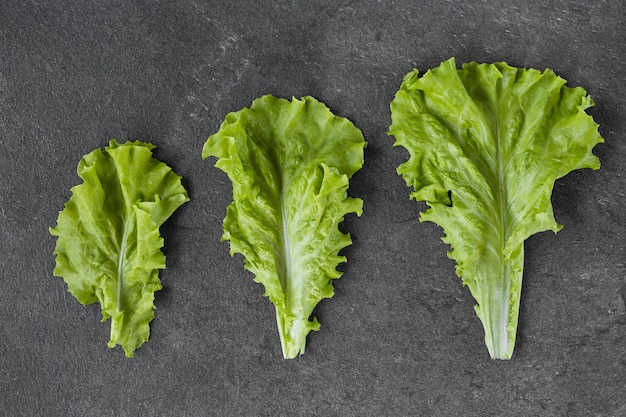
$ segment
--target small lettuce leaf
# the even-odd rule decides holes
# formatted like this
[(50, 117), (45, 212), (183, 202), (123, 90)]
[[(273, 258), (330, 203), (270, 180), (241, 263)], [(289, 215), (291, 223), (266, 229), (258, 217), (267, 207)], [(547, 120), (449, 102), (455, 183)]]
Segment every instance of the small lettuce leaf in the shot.
[(59, 214), (56, 227), (49, 230), (57, 239), (55, 251), (56, 259), (54, 275), (63, 278), (70, 292), (84, 305), (100, 302), (103, 322), (111, 317), (110, 348), (121, 345), (127, 357), (133, 357), (133, 351), (149, 339), (149, 324), (154, 316), (154, 293), (162, 288), (158, 275), (160, 269), (165, 269), (165, 256), (161, 251), (163, 240), (159, 233), (159, 227), (180, 206), (189, 200), (180, 178), (169, 167), (152, 156), (153, 145), (140, 142), (128, 142), (121, 145), (113, 139), (105, 150), (97, 149), (83, 157), (78, 166), (78, 174), (84, 182), (72, 188), (72, 196)]
[(310, 318), (315, 307), (321, 300), (333, 296), (332, 280), (342, 276), (336, 267), (347, 259), (337, 253), (352, 242), (350, 236), (339, 231), (338, 226), (348, 213), (362, 214), (362, 200), (347, 196), (348, 179), (362, 167), (365, 142), (361, 131), (346, 119), (335, 116), (324, 104), (311, 97), (289, 100), (266, 95), (254, 101), (250, 107), (227, 115), (218, 132), (208, 138), (203, 148), (202, 157), (217, 156), (216, 167), (225, 172), (232, 182), (233, 200), (227, 209), (222, 240), (229, 240), (231, 254), (240, 253), (245, 257), (245, 267), (255, 275), (255, 281), (264, 285), (266, 295), (275, 306), (277, 322), (284, 358), (294, 358), (304, 352), (307, 333), (319, 329), (318, 320)]
[(398, 172), (413, 189), (412, 198), (425, 201), (430, 208), (419, 216), (422, 221), (431, 221), (442, 227), (445, 233), (443, 241), (451, 245), (450, 257), (456, 261), (456, 271), (477, 301), (475, 310), (484, 327), (486, 344), (492, 358), (510, 359), (514, 349), (521, 292), (525, 239), (538, 232), (550, 230), (556, 233), (562, 226), (555, 222), (551, 201), (551, 195), (555, 180), (574, 170), (584, 168), (598, 169), (601, 163), (592, 153), (592, 147), (603, 141), (593, 119), (584, 111), (594, 104), (583, 88), (566, 88), (565, 81), (550, 70), (518, 69), (503, 63), (488, 64), (466, 63), (458, 71), (453, 57), (420, 78), (417, 69), (406, 75), (391, 105), (392, 123), (388, 133), (396, 138), (395, 146), (403, 146), (409, 153), (409, 159), (398, 167)]

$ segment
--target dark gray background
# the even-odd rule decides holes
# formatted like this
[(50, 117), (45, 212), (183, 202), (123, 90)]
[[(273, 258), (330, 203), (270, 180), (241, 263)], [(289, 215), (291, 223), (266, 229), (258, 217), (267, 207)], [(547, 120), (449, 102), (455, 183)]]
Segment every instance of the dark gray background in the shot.
[[(626, 416), (625, 199), (625, 4), (622, 0), (586, 1), (330, 1), (314, 2), (228, 1), (4, 1), (0, 2), (0, 406), (0, 416)], [(473, 311), (473, 299), (457, 278), (439, 227), (416, 220), (423, 204), (408, 200), (409, 190), (394, 170), (408, 155), (385, 134), (390, 123), (389, 104), (404, 75), (414, 67), (424, 71), (453, 56), (459, 63), (472, 60), (554, 70), (573, 86), (584, 86), (598, 105), (590, 111), (606, 141), (595, 149), (603, 164), (601, 171), (580, 170), (558, 181), (553, 196), (556, 219), (566, 227), (557, 235), (544, 232), (527, 240), (524, 286), (517, 346), (512, 361), (491, 361), (483, 342), (483, 330)], [(341, 227), (353, 235), (354, 244), (342, 252), (349, 258), (333, 299), (323, 301), (315, 311), (323, 327), (309, 336), (306, 354), (295, 360), (282, 360), (273, 308), (238, 256), (231, 259), (227, 243), (220, 243), (221, 223), (231, 196), (228, 177), (200, 158), (202, 145), (228, 112), (238, 110), (266, 92), (283, 97), (313, 95), (362, 130), (368, 142), (365, 167), (352, 180), (350, 194), (365, 200), (363, 217), (349, 216)], [(182, 176), (191, 198), (163, 227), (168, 268), (160, 274), (165, 289), (157, 294), (151, 340), (127, 360), (120, 348), (107, 349), (109, 323), (100, 323), (99, 305), (83, 307), (67, 292), (63, 280), (52, 276), (54, 239), (47, 233), (79, 179), (74, 172), (81, 156), (111, 140), (143, 139), (157, 145), (156, 155)]]

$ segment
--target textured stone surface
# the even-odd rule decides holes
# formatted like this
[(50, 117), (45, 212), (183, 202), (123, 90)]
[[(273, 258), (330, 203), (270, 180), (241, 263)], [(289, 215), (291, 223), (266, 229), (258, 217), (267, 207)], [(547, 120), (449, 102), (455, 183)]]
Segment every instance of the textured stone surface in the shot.
[[(0, 4), (0, 275), (0, 411), (11, 416), (561, 416), (626, 416), (625, 207), (624, 183), (626, 88), (626, 11), (623, 1), (370, 1), (273, 2), (127, 1), (6, 1)], [(557, 235), (542, 233), (527, 240), (524, 286), (517, 346), (511, 362), (490, 361), (471, 297), (456, 277), (437, 226), (416, 221), (421, 204), (408, 199), (409, 190), (394, 170), (407, 156), (385, 135), (390, 121), (388, 106), (405, 73), (416, 67), (423, 71), (452, 56), (458, 61), (506, 61), (514, 66), (549, 68), (590, 93), (598, 106), (590, 110), (607, 142), (595, 149), (603, 164), (601, 171), (577, 171), (558, 181), (553, 196), (556, 219), (566, 227)], [(230, 111), (236, 111), (266, 92), (285, 97), (313, 95), (362, 129), (368, 143), (365, 168), (353, 178), (350, 194), (365, 199), (363, 217), (348, 217), (341, 228), (352, 233), (354, 244), (343, 252), (349, 258), (332, 300), (323, 301), (315, 312), (323, 327), (309, 336), (306, 354), (296, 360), (283, 361), (271, 306), (238, 257), (230, 258), (227, 243), (220, 243), (221, 222), (231, 195), (227, 176), (199, 158), (202, 144)], [(191, 198), (163, 228), (169, 267), (160, 274), (165, 290), (158, 292), (151, 339), (129, 361), (119, 349), (107, 350), (109, 323), (100, 323), (99, 306), (82, 307), (52, 273), (54, 240), (48, 233), (77, 179), (74, 171), (81, 156), (112, 138), (149, 140), (158, 146), (156, 155), (183, 176)]]

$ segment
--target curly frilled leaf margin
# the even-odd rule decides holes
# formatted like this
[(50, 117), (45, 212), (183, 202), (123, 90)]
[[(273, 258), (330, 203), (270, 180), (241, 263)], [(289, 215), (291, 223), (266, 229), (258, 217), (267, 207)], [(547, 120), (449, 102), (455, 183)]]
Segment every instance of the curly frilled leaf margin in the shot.
[(315, 307), (320, 301), (333, 295), (332, 280), (342, 276), (336, 267), (347, 259), (337, 253), (352, 242), (350, 236), (339, 231), (338, 226), (348, 213), (362, 214), (362, 200), (347, 196), (348, 179), (363, 166), (363, 150), (366, 144), (362, 134), (349, 120), (335, 116), (324, 104), (310, 97), (290, 101), (267, 95), (254, 101), (250, 107), (227, 115), (219, 130), (206, 141), (202, 154), (203, 158), (218, 157), (216, 167), (225, 172), (232, 182), (233, 200), (227, 209), (222, 240), (230, 241), (231, 254), (240, 253), (245, 257), (245, 267), (255, 275), (255, 281), (264, 285), (266, 295), (275, 306), (277, 322), (284, 358), (293, 358), (305, 352), (306, 336), (310, 331), (319, 329), (318, 320), (310, 318)]
[(57, 226), (49, 231), (57, 239), (55, 251), (56, 261), (54, 275), (63, 278), (72, 294), (84, 305), (100, 302), (103, 322), (111, 317), (110, 349), (121, 344), (127, 357), (132, 357), (135, 350), (149, 339), (149, 324), (154, 316), (154, 293), (162, 288), (158, 275), (160, 269), (165, 269), (165, 256), (161, 251), (163, 240), (159, 233), (159, 227), (180, 206), (189, 200), (180, 178), (169, 167), (152, 156), (153, 145), (140, 142), (128, 142), (120, 145), (113, 139), (105, 150), (97, 149), (83, 157), (78, 166), (78, 174), (85, 182), (72, 188), (72, 196), (58, 216)]
[(445, 233), (443, 241), (451, 245), (450, 257), (456, 261), (456, 271), (477, 301), (475, 309), (485, 329), (485, 341), (492, 358), (510, 359), (514, 348), (520, 303), (525, 239), (538, 232), (550, 230), (556, 233), (562, 226), (555, 222), (551, 201), (551, 195), (555, 180), (574, 170), (584, 168), (598, 169), (601, 163), (592, 153), (592, 148), (603, 140), (593, 119), (584, 111), (594, 104), (583, 88), (566, 88), (565, 81), (550, 70), (518, 69), (501, 62), (493, 64), (466, 63), (458, 71), (453, 57), (420, 78), (417, 69), (406, 75), (391, 105), (392, 123), (388, 133), (396, 138), (395, 146), (403, 146), (411, 157), (398, 167), (398, 172), (413, 189), (412, 198), (425, 201), (430, 208), (420, 216), (421, 221), (431, 221), (442, 227)]

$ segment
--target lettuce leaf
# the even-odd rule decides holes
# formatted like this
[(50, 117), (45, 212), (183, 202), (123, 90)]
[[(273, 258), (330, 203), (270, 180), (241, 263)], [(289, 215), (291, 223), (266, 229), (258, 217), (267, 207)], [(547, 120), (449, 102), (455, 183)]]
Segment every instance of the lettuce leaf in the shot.
[(348, 179), (362, 167), (365, 143), (362, 133), (347, 119), (335, 116), (324, 104), (310, 97), (290, 101), (267, 95), (253, 101), (252, 106), (227, 115), (218, 132), (207, 139), (201, 157), (217, 156), (216, 167), (225, 172), (232, 182), (233, 200), (227, 209), (222, 240), (229, 240), (231, 254), (240, 253), (245, 257), (245, 267), (255, 275), (255, 281), (264, 285), (266, 295), (275, 306), (277, 322), (284, 358), (293, 358), (304, 352), (307, 334), (320, 326), (316, 318), (310, 319), (314, 308), (323, 299), (333, 296), (332, 280), (343, 275), (335, 268), (347, 258), (337, 255), (341, 249), (351, 244), (350, 236), (339, 231), (338, 226), (348, 213), (362, 214), (362, 200), (347, 197)]
[(396, 138), (395, 146), (403, 146), (409, 153), (409, 159), (398, 167), (398, 172), (413, 189), (412, 198), (425, 201), (430, 208), (420, 215), (420, 220), (434, 222), (445, 230), (443, 241), (451, 245), (450, 257), (455, 260), (457, 274), (469, 288), (477, 303), (475, 310), (484, 327), (486, 344), (492, 358), (510, 359), (514, 350), (522, 282), (525, 239), (538, 232), (550, 230), (556, 233), (562, 226), (555, 222), (551, 201), (551, 195), (555, 180), (576, 169), (587, 168), (598, 169), (601, 163), (592, 153), (592, 147), (603, 141), (592, 118), (584, 111), (594, 104), (583, 88), (566, 88), (566, 81), (549, 70), (518, 69), (503, 63), (487, 64), (467, 63), (458, 71), (453, 57), (420, 78), (417, 69), (406, 75), (391, 105), (392, 123), (388, 133)]
[(110, 349), (121, 344), (127, 357), (133, 357), (133, 351), (149, 339), (149, 324), (154, 316), (154, 293), (162, 288), (157, 270), (165, 268), (165, 257), (161, 250), (163, 240), (159, 233), (159, 227), (180, 206), (189, 200), (180, 178), (169, 167), (152, 156), (153, 145), (140, 142), (128, 142), (122, 145), (112, 139), (106, 150), (97, 149), (83, 157), (78, 166), (78, 174), (85, 182), (72, 188), (72, 196), (58, 216), (57, 226), (49, 231), (57, 239), (55, 251), (56, 259), (54, 275), (64, 279), (70, 291), (84, 306), (98, 301), (101, 305), (103, 322), (111, 317)]

